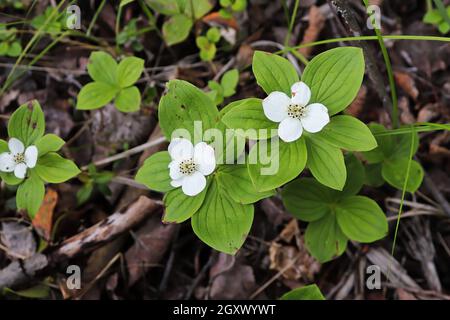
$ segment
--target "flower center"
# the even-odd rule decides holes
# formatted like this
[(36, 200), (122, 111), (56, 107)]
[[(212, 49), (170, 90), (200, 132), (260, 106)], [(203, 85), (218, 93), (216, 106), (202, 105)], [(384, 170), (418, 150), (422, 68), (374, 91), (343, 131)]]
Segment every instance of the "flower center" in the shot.
[(295, 119), (299, 119), (303, 117), (305, 115), (306, 109), (304, 106), (296, 104), (289, 104), (287, 112), (288, 112), (288, 116)]
[(25, 155), (22, 153), (18, 153), (13, 156), (13, 159), (16, 164), (24, 163), (25, 161)]
[(192, 175), (197, 169), (197, 164), (193, 161), (192, 157), (191, 159), (183, 160), (179, 165), (179, 169), (182, 174), (187, 175)]

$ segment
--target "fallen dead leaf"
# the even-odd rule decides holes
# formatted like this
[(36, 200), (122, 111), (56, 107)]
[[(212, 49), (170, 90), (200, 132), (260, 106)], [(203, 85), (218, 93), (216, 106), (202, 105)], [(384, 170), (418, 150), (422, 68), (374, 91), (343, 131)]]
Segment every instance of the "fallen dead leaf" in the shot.
[(32, 222), (33, 225), (38, 234), (47, 241), (47, 242), (51, 240), (52, 229), (53, 225), (53, 218), (54, 210), (58, 201), (58, 194), (53, 188), (48, 188), (41, 206), (38, 212), (34, 218)]
[(419, 92), (415, 84), (415, 80), (411, 77), (409, 73), (398, 71), (394, 71), (394, 76), (397, 83), (408, 95), (416, 101), (419, 95)]
[[(301, 44), (309, 43), (313, 42), (317, 40), (323, 28), (324, 28), (326, 19), (324, 15), (323, 15), (318, 7), (313, 5), (309, 10), (309, 24), (306, 30)], [(298, 52), (307, 57), (312, 53), (313, 47), (306, 47), (302, 48), (299, 48)]]
[(213, 23), (221, 25), (230, 27), (237, 30), (238, 29), (238, 25), (236, 20), (234, 17), (230, 19), (223, 18), (219, 13), (220, 12), (214, 12), (212, 13), (207, 15), (203, 17), (202, 21), (206, 23)]
[(345, 111), (345, 113), (351, 115), (355, 117), (357, 117), (362, 113), (366, 99), (367, 95), (367, 87), (364, 85), (362, 85), (355, 99)]

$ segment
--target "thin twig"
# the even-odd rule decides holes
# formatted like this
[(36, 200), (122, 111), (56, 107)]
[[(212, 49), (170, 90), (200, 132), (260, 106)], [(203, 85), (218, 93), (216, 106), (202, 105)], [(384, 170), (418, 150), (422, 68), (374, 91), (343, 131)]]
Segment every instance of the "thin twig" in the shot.
[[(98, 166), (104, 165), (127, 157), (134, 155), (143, 151), (149, 148), (153, 147), (162, 143), (166, 142), (166, 141), (165, 137), (161, 137), (143, 144), (123, 152), (110, 157), (106, 158), (93, 162), (93, 165)], [(89, 166), (83, 166), (82, 169), (83, 171), (87, 170)]]

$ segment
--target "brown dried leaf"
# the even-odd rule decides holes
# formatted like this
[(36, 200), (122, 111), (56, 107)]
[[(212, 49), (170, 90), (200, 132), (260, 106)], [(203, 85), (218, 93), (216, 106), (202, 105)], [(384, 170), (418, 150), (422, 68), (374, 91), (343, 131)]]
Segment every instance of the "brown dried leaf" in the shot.
[(357, 117), (362, 113), (366, 99), (367, 93), (367, 87), (364, 85), (362, 85), (355, 99), (345, 111), (346, 114), (353, 115), (351, 116)]
[(399, 71), (394, 71), (394, 76), (397, 83), (408, 95), (416, 101), (419, 95), (419, 92), (415, 84), (414, 80), (408, 73)]
[(38, 212), (32, 222), (33, 225), (38, 234), (47, 241), (50, 241), (52, 232), (53, 222), (53, 216), (54, 210), (58, 201), (58, 193), (54, 190), (52, 188), (48, 188), (41, 206)]
[[(301, 44), (304, 44), (316, 41), (319, 37), (320, 33), (324, 27), (326, 19), (317, 6), (311, 6), (309, 13), (309, 24), (306, 30)], [(311, 54), (313, 47), (306, 47), (298, 49), (299, 53), (307, 57)]]

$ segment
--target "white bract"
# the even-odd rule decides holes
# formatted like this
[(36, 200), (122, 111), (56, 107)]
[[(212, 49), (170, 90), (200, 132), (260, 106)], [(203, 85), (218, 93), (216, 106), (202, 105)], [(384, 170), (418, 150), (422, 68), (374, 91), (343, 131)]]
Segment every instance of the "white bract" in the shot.
[(5, 152), (0, 154), (0, 171), (7, 172), (14, 172), (14, 174), (17, 178), (22, 179), (25, 177), (28, 168), (34, 168), (36, 164), (38, 156), (38, 152), (37, 147), (33, 145), (29, 146), (25, 149), (24, 144), (19, 140), (15, 138), (11, 138), (8, 143), (8, 145), (10, 152)]
[(328, 110), (323, 104), (317, 103), (309, 104), (311, 96), (311, 89), (303, 82), (298, 82), (291, 86), (292, 98), (288, 97), (285, 93), (277, 91), (271, 93), (262, 101), (264, 112), (267, 118), (274, 122), (280, 123), (278, 129), (278, 134), (281, 139), (286, 142), (291, 142), (300, 138), (304, 128), (307, 132), (314, 133), (319, 132), (329, 123), (330, 119), (328, 114)]
[(168, 147), (168, 151), (172, 160), (169, 165), (170, 172), (171, 184), (174, 187), (182, 187), (183, 193), (189, 196), (194, 196), (202, 192), (206, 185), (206, 179), (205, 177), (213, 172), (216, 166), (215, 154), (213, 148), (204, 142), (199, 143), (194, 146), (189, 140), (181, 138), (177, 138), (172, 140)]

